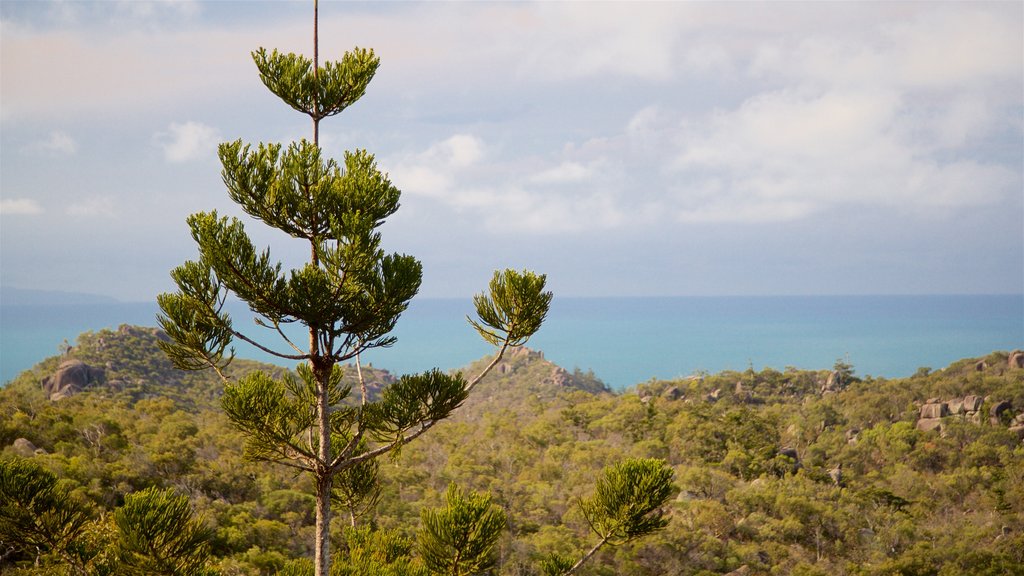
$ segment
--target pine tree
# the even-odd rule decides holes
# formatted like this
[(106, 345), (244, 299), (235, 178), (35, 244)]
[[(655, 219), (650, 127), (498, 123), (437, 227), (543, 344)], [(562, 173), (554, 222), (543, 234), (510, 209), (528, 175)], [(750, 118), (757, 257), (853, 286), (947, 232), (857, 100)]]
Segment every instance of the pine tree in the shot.
[(114, 512), (114, 520), (120, 535), (117, 558), (119, 574), (131, 575), (200, 576), (213, 573), (206, 569), (210, 553), (210, 543), (213, 533), (204, 523), (193, 516), (188, 497), (174, 493), (171, 489), (162, 490), (152, 487), (145, 490), (125, 495), (125, 504)]
[[(543, 275), (509, 270), (494, 273), (489, 292), (474, 297), (479, 318), (469, 322), (498, 350), (488, 368), (471, 380), (438, 371), (403, 376), (372, 401), (359, 368), (362, 352), (392, 345), (396, 340), (390, 333), (421, 285), (421, 265), (413, 256), (383, 253), (378, 227), (398, 209), (400, 193), (365, 149), (345, 153), (341, 164), (323, 156), (318, 141), (320, 121), (342, 111), (362, 97), (380, 62), (371, 50), (355, 48), (336, 62), (318, 63), (317, 6), (314, 1), (313, 58), (259, 49), (252, 54), (263, 83), (288, 105), (312, 118), (313, 136), (288, 145), (227, 143), (218, 147), (223, 179), (231, 199), (253, 218), (309, 245), (309, 261), (285, 274), (281, 264), (272, 260), (269, 249), (257, 251), (239, 219), (221, 217), (215, 212), (198, 212), (187, 219), (200, 256), (171, 271), (179, 291), (158, 296), (160, 325), (171, 338), (162, 347), (180, 369), (215, 369), (225, 382), (223, 406), (231, 422), (246, 434), (245, 455), (254, 460), (277, 462), (312, 475), (316, 495), (315, 574), (329, 574), (329, 532), (332, 490), (338, 474), (405, 445), (451, 414), (509, 346), (523, 344), (541, 325), (551, 300)], [(296, 374), (279, 379), (258, 372), (235, 381), (226, 369), (234, 354), (229, 344), (238, 338), (284, 361), (297, 362)], [(237, 329), (223, 307), (229, 297), (245, 301), (265, 331), (258, 336)], [(292, 342), (282, 328), (298, 322), (309, 335), (306, 343)], [(352, 362), (358, 371), (358, 390), (343, 383), (343, 364)], [(278, 344), (264, 343), (267, 332)]]
[(91, 556), (79, 542), (92, 518), (92, 511), (87, 504), (74, 496), (68, 486), (60, 482), (56, 476), (31, 460), (16, 458), (11, 460), (0, 460), (0, 554), (0, 559), (15, 563), (19, 560), (44, 566), (49, 563), (42, 557), (51, 556), (67, 567), (70, 574), (83, 574), (88, 559), (82, 556)]
[(422, 525), (419, 535), (420, 556), (432, 574), (444, 576), (470, 576), (487, 573), (495, 564), (494, 548), (507, 522), (505, 511), (492, 504), (490, 495), (473, 492), (464, 493), (454, 484), (450, 484), (446, 493), (446, 506), (438, 509), (423, 509), (421, 516)]
[(598, 542), (574, 564), (570, 558), (553, 554), (541, 562), (542, 573), (548, 576), (568, 576), (576, 571), (605, 545), (619, 545), (653, 533), (669, 524), (662, 509), (676, 488), (673, 483), (674, 471), (662, 460), (651, 458), (629, 458), (617, 464), (605, 468), (596, 483), (595, 493), (590, 497), (579, 502), (579, 507), (590, 528), (599, 538)]

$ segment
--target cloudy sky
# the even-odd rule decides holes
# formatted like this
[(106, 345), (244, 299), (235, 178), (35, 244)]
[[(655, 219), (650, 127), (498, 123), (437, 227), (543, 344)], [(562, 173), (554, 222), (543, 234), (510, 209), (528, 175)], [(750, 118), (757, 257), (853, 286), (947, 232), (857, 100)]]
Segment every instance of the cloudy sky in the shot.
[[(513, 3), (345, 3), (320, 2), (321, 59), (335, 59), (354, 46), (374, 48), (383, 63), (362, 101), (322, 125), (322, 144), (336, 158), (346, 149), (367, 148), (403, 193), (402, 209), (384, 226), (386, 249), (416, 255), (425, 265), (423, 296), (464, 296), (480, 291), (495, 268), (525, 267), (546, 273), (556, 294), (579, 296), (646, 295), (1021, 293), (1024, 287), (1024, 8), (1022, 2)], [(221, 141), (281, 142), (312, 136), (308, 120), (279, 101), (260, 84), (249, 53), (258, 46), (311, 54), (312, 2), (55, 2), (3, 0), (0, 11), (0, 286), (95, 293), (144, 301), (173, 288), (167, 271), (196, 254), (184, 221), (191, 212), (213, 210), (238, 215), (223, 190), (214, 146)], [(247, 230), (288, 266), (297, 266), (307, 249), (251, 223)]]

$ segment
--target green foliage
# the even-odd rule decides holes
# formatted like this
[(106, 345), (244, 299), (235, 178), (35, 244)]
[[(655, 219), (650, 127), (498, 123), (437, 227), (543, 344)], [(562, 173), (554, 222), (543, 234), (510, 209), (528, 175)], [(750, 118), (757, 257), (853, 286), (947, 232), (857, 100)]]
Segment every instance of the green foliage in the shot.
[(197, 262), (188, 261), (171, 272), (172, 277), (180, 288), (180, 292), (175, 294), (160, 294), (157, 301), (164, 315), (158, 315), (158, 322), (162, 330), (169, 336), (169, 340), (159, 342), (160, 347), (178, 368), (185, 370), (198, 370), (210, 367), (225, 368), (233, 358), (233, 350), (225, 356), (225, 352), (232, 341), (233, 335), (230, 320), (222, 310), (225, 297), (223, 288), (210, 269)]
[(479, 294), (473, 298), (479, 320), (468, 319), (470, 323), (486, 341), (497, 346), (506, 343), (512, 346), (522, 345), (539, 329), (548, 311), (553, 293), (544, 291), (546, 276), (535, 274), (529, 271), (517, 272), (513, 270), (496, 271), (489, 285), (489, 292)]
[(71, 565), (82, 566), (90, 553), (81, 546), (80, 539), (92, 517), (91, 510), (51, 473), (32, 461), (16, 458), (11, 460), (0, 460), (0, 542), (5, 548), (11, 546), (15, 562), (19, 559), (39, 561), (39, 556), (54, 556)]
[[(511, 349), (455, 412), (393, 458), (360, 460), (377, 471), (379, 494), (376, 506), (359, 518), (359, 537), (349, 530), (348, 505), (335, 498), (333, 572), (345, 574), (423, 574), (426, 568), (414, 541), (423, 511), (443, 507), (446, 488), (452, 483), (490, 496), (507, 518), (496, 544), (492, 575), (565, 574), (598, 540), (575, 503), (591, 499), (603, 469), (629, 458), (661, 458), (673, 471), (681, 492), (659, 508), (668, 524), (652, 534), (591, 555), (578, 574), (647, 576), (723, 574), (746, 567), (749, 574), (868, 576), (898, 574), (1020, 574), (1024, 559), (1024, 447), (1008, 428), (983, 420), (948, 418), (942, 434), (915, 429), (918, 407), (926, 398), (968, 395), (1012, 400), (1015, 415), (1024, 408), (1024, 370), (1006, 368), (1006, 354), (989, 356), (980, 372), (975, 358), (907, 379), (863, 381), (822, 397), (818, 392), (829, 371), (729, 372), (663, 382), (654, 380), (622, 393), (580, 391), (573, 377), (531, 350)], [(210, 530), (208, 569), (227, 575), (313, 574), (316, 497), (312, 476), (243, 459), (244, 436), (219, 408), (222, 385), (215, 374), (178, 372), (158, 349), (158, 330), (124, 327), (80, 335), (70, 355), (106, 370), (105, 378), (78, 394), (52, 402), (40, 392), (39, 380), (52, 373), (63, 358), (50, 358), (0, 390), (0, 463), (21, 462), (54, 481), (54, 493), (87, 517), (66, 544), (29, 550), (0, 545), (0, 574), (9, 575), (117, 574), (121, 534), (113, 516), (129, 494), (152, 487), (189, 495), (190, 507)], [(358, 420), (361, 401), (335, 404), (332, 444), (335, 456), (353, 440), (347, 424)], [(307, 393), (304, 376), (261, 364), (267, 378), (282, 385), (288, 403)], [(361, 385), (352, 365), (340, 367), (335, 396)], [(233, 384), (245, 381), (256, 364), (237, 358), (229, 368)], [(364, 422), (364, 439), (353, 443), (354, 458), (380, 446)], [(345, 483), (361, 486), (355, 466), (335, 475), (335, 497)], [(23, 521), (54, 523), (39, 498)], [(843, 487), (836, 486), (827, 472), (842, 463)], [(494, 359), (487, 356), (462, 371), (477, 374)], [(784, 471), (776, 466), (781, 447), (791, 448)], [(11, 498), (0, 494), (0, 508), (10, 517)], [(308, 432), (292, 437), (301, 446), (309, 446)], [(738, 380), (748, 395), (730, 393)], [(11, 445), (20, 437), (35, 448)], [(377, 381), (393, 381), (377, 368)], [(13, 490), (33, 486), (19, 479)]]
[(421, 375), (405, 375), (383, 391), (381, 400), (370, 405), (366, 411), (366, 420), (374, 435), (382, 441), (400, 441), (404, 433), (414, 427), (445, 418), (463, 402), (467, 396), (467, 384), (460, 374), (448, 375), (437, 370), (433, 370)]
[(571, 558), (557, 554), (551, 554), (540, 561), (541, 573), (545, 576), (561, 576), (568, 573), (572, 570), (575, 563)]
[[(333, 483), (331, 497), (334, 502), (340, 504), (349, 514), (350, 524), (354, 527), (358, 518), (371, 514), (379, 501), (381, 493), (381, 486), (379, 482), (380, 463), (376, 460), (370, 459), (357, 462), (339, 472)], [(365, 452), (365, 443), (361, 443), (357, 449), (357, 453)]]
[(345, 54), (339, 62), (328, 62), (315, 69), (312, 61), (300, 55), (279, 53), (276, 49), (269, 54), (261, 48), (252, 54), (263, 82), (270, 90), (293, 108), (316, 119), (320, 119), (337, 114), (356, 101), (363, 95), (379, 64), (379, 60), (372, 51), (358, 48)]
[(178, 576), (192, 576), (205, 573), (205, 569), (210, 553), (209, 542), (213, 534), (201, 521), (193, 518), (191, 507), (187, 497), (175, 494), (172, 490), (150, 489), (126, 495), (123, 506), (114, 513), (114, 520), (122, 536), (118, 550), (119, 571), (125, 574)]
[(505, 512), (491, 504), (491, 496), (472, 492), (464, 493), (453, 483), (446, 492), (446, 506), (438, 510), (424, 509), (421, 515), (422, 528), (419, 534), (419, 548), (422, 559), (432, 574), (455, 576), (466, 576), (486, 573), (495, 563), (494, 548), (507, 522)]
[(371, 574), (382, 576), (429, 576), (428, 570), (412, 559), (413, 543), (395, 530), (374, 530), (367, 528), (346, 530), (345, 554), (340, 557), (332, 569), (332, 576), (362, 576)]
[(673, 484), (674, 472), (664, 461), (647, 458), (640, 459), (632, 458), (605, 469), (597, 481), (595, 493), (591, 497), (580, 501), (580, 508), (590, 527), (603, 541), (614, 545), (621, 544), (664, 528), (668, 523), (663, 508), (675, 489)]

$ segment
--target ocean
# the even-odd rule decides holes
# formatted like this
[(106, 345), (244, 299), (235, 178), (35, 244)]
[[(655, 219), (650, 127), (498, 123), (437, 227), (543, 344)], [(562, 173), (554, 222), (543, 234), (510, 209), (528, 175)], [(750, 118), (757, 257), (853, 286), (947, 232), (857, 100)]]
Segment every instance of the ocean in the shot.
[[(527, 345), (543, 352), (547, 359), (567, 369), (591, 370), (610, 387), (620, 390), (653, 378), (670, 379), (702, 372), (771, 368), (829, 369), (840, 359), (853, 365), (856, 375), (893, 378), (909, 376), (922, 367), (938, 369), (962, 358), (986, 355), (991, 351), (1024, 348), (1024, 295), (965, 295), (961, 296), (823, 296), (607, 298), (556, 298), (543, 328)], [(73, 345), (78, 334), (126, 324), (156, 326), (157, 304), (104, 302), (60, 305), (3, 304), (0, 308), (0, 382), (6, 382), (45, 358), (56, 354), (64, 340)], [(363, 360), (398, 374), (461, 367), (493, 351), (465, 321), (473, 306), (470, 299), (418, 299), (401, 318), (395, 333), (399, 341), (391, 348), (372, 351)], [(236, 344), (238, 356), (276, 363), (271, 357), (243, 343)], [(263, 330), (250, 323), (243, 307), (232, 312), (236, 327), (251, 326), (252, 333)], [(276, 342), (270, 333), (264, 342)]]

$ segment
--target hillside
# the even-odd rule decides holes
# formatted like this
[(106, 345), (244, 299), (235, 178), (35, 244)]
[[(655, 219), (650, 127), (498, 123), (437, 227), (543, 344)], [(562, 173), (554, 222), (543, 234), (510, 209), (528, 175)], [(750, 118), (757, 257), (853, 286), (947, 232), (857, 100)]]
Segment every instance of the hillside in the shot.
[[(555, 552), (574, 556), (587, 546), (588, 529), (574, 502), (589, 493), (600, 468), (628, 456), (664, 458), (675, 470), (678, 495), (669, 509), (670, 525), (657, 535), (600, 553), (584, 574), (686, 575), (731, 574), (1024, 574), (1024, 356), (998, 352), (896, 380), (857, 378), (855, 367), (843, 365), (817, 371), (762, 369), (648, 382), (621, 393), (610, 392), (594, 374), (565, 370), (545, 360), (541, 351), (512, 349), (452, 418), (404, 448), (397, 457), (381, 461), (381, 497), (374, 511), (358, 523), (412, 536), (423, 508), (438, 505), (449, 483), (489, 492), (510, 517), (500, 547), (497, 575), (536, 574), (539, 555)], [(221, 574), (274, 574), (293, 558), (308, 556), (312, 518), (308, 485), (286, 468), (242, 460), (242, 436), (229, 426), (219, 406), (221, 385), (212, 374), (173, 370), (156, 345), (160, 332), (125, 325), (117, 330), (83, 334), (66, 354), (47, 359), (0, 390), (0, 459), (26, 458), (55, 473), (98, 513), (121, 505), (126, 495), (151, 486), (170, 487), (187, 496), (213, 532), (213, 567)], [(32, 558), (0, 553), (0, 574), (33, 574)], [(231, 370), (236, 377), (255, 369), (283, 370), (237, 359)], [(394, 376), (374, 368), (371, 389), (387, 384)], [(462, 369), (468, 377), (478, 372), (490, 359), (486, 357)], [(345, 516), (334, 525), (342, 553)]]

